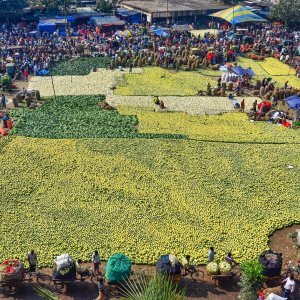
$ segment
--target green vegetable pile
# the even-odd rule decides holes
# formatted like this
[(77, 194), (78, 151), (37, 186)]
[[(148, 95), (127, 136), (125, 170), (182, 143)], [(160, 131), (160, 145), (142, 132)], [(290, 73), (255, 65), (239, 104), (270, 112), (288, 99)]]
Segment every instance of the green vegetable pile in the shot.
[(123, 138), (128, 137), (135, 138), (139, 137), (146, 138), (182, 138), (186, 137), (182, 135), (162, 134), (139, 134), (136, 129), (138, 121), (136, 116), (127, 116), (121, 115), (115, 110), (104, 110), (97, 104), (104, 100), (105, 96), (61, 96), (54, 98), (49, 98), (47, 102), (40, 108), (35, 110), (19, 109), (12, 111), (11, 116), (19, 119), (16, 126), (12, 130), (11, 134), (39, 138)]
[(220, 273), (222, 274), (226, 274), (230, 273), (231, 269), (231, 265), (227, 262), (226, 261), (222, 261), (222, 263), (221, 261), (219, 265)]
[(55, 76), (76, 75), (88, 75), (91, 71), (93, 67), (101, 68), (105, 68), (109, 66), (110, 60), (109, 58), (105, 57), (86, 57), (82, 58), (78, 58), (74, 60), (70, 61), (66, 61), (55, 63), (53, 67), (52, 68), (51, 75)]
[(208, 263), (207, 265), (207, 269), (208, 273), (214, 275), (219, 273), (219, 267), (217, 262), (211, 261), (213, 262)]

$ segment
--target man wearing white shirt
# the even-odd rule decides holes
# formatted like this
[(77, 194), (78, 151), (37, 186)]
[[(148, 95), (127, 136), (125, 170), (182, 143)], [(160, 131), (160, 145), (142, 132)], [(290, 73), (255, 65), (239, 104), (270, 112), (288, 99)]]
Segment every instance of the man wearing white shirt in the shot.
[(290, 294), (294, 292), (295, 288), (295, 283), (294, 276), (292, 273), (289, 277), (282, 281), (282, 283), (285, 283), (284, 288), (284, 297), (288, 299), (289, 299)]

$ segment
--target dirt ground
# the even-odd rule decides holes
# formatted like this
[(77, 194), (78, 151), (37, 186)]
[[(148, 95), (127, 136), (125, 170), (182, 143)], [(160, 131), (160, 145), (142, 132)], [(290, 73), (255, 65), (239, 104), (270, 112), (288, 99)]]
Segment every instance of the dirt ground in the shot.
[[(187, 299), (196, 300), (196, 299), (219, 300), (234, 300), (238, 299), (238, 285), (237, 287), (238, 278), (234, 278), (233, 280), (221, 282), (220, 288), (216, 287), (210, 277), (205, 273), (204, 279), (194, 282), (189, 278), (183, 278), (180, 283), (180, 288), (186, 288)], [(293, 232), (297, 229), (300, 229), (300, 225), (294, 225), (294, 226), (283, 229), (276, 232), (270, 237), (270, 248), (275, 251), (283, 253), (283, 271), (290, 260), (292, 261), (292, 265), (296, 265), (297, 257), (300, 257), (300, 253), (295, 250), (292, 240), (288, 236), (289, 233)], [(60, 300), (89, 300), (96, 299), (98, 295), (98, 290), (96, 285), (87, 279), (85, 282), (76, 281), (72, 286), (71, 284), (64, 293), (60, 295)], [(6, 297), (0, 294), (0, 299), (6, 299), (11, 300), (15, 299), (30, 300), (39, 300), (43, 298), (38, 297), (33, 289), (38, 284), (34, 283), (23, 283), (17, 296), (13, 297)], [(155, 274), (155, 267), (142, 265), (133, 265), (134, 274), (140, 274), (145, 271), (148, 274)], [(298, 279), (296, 292), (294, 294), (292, 300), (300, 300), (300, 282)], [(44, 273), (51, 274), (51, 268), (40, 270)], [(268, 283), (267, 287), (279, 286), (279, 281), (274, 284)], [(105, 268), (105, 262), (101, 266), (101, 271), (103, 272)], [(47, 286), (50, 290), (55, 291), (52, 285)], [(203, 265), (203, 269), (205, 272), (205, 268)]]

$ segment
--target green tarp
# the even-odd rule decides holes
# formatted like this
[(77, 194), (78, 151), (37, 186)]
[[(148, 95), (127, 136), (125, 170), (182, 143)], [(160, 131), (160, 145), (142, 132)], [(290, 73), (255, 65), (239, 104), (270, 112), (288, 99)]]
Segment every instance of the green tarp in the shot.
[(106, 277), (108, 282), (113, 283), (120, 282), (126, 280), (127, 280), (131, 273), (131, 262), (129, 258), (125, 255), (120, 253), (121, 254), (116, 254), (110, 257), (108, 261), (106, 266), (105, 277)]

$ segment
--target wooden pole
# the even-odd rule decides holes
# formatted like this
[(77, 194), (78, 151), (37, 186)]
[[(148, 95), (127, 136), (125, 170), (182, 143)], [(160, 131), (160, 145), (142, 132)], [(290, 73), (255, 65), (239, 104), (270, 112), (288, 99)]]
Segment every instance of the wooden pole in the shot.
[(53, 76), (51, 75), (52, 86), (54, 94), (55, 99), (56, 101), (56, 94), (54, 85)]

